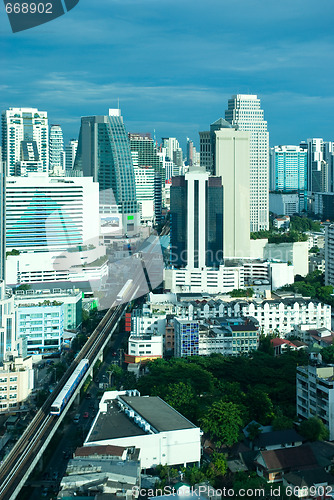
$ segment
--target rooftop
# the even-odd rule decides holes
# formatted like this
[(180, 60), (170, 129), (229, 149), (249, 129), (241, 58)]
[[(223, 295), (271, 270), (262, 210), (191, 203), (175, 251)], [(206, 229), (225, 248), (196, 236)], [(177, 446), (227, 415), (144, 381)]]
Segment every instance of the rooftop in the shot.
[(134, 423), (134, 421), (127, 417), (124, 412), (120, 412), (116, 400), (110, 401), (107, 402), (107, 412), (100, 412), (89, 434), (86, 443), (124, 437), (138, 436), (147, 434), (144, 430)]
[(122, 399), (136, 412), (159, 432), (194, 428), (197, 427), (160, 398), (159, 397), (135, 396), (121, 396)]

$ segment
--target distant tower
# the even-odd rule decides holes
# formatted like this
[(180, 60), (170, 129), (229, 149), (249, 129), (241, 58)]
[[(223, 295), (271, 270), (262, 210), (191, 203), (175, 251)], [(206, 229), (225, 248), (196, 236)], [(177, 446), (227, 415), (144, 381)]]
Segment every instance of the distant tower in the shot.
[(2, 112), (2, 159), (6, 164), (8, 176), (15, 175), (15, 170), (17, 162), (21, 160), (21, 141), (36, 142), (39, 158), (42, 162), (44, 172), (47, 172), (49, 164), (48, 122), (47, 112), (40, 111), (36, 108), (8, 108), (10, 109)]
[(63, 134), (62, 129), (60, 125), (52, 125), (50, 129), (49, 144), (49, 170), (53, 171), (55, 167), (63, 169), (65, 168), (64, 161), (64, 147)]
[(328, 192), (328, 166), (324, 158), (324, 143), (323, 139), (319, 138), (313, 138), (307, 140), (308, 148), (308, 192)]
[(71, 139), (65, 148), (65, 167), (67, 171), (71, 171), (73, 168), (75, 160), (77, 150), (78, 146), (78, 140), (72, 139)]
[(239, 94), (233, 96), (228, 101), (228, 108), (225, 113), (225, 119), (239, 130), (243, 131), (247, 131), (251, 133), (250, 140), (250, 228), (252, 232), (269, 229), (269, 134), (267, 130), (267, 123), (264, 119), (264, 113), (260, 106), (260, 99), (255, 95), (249, 95)]

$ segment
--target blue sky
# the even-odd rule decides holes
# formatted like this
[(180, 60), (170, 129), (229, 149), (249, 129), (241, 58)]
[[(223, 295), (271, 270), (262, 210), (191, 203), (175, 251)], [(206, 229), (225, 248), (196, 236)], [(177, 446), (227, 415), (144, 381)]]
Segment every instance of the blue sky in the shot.
[(188, 135), (198, 145), (198, 130), (208, 130), (208, 125), (224, 114), (228, 98), (234, 93), (254, 93), (260, 96), (270, 134), (270, 144), (296, 144), (310, 137), (322, 137), (326, 140), (334, 140), (333, 120), (334, 112), (334, 69), (333, 0), (209, 0), (196, 2), (188, 0), (80, 0), (79, 4), (66, 15), (42, 26), (12, 35), (2, 1), (0, 5), (0, 108), (31, 106), (49, 111), (50, 123), (61, 123), (66, 139), (78, 136), (81, 115), (106, 114), (109, 107), (117, 107), (118, 97), (128, 132), (155, 132), (158, 140), (163, 136), (177, 136), (183, 146)]

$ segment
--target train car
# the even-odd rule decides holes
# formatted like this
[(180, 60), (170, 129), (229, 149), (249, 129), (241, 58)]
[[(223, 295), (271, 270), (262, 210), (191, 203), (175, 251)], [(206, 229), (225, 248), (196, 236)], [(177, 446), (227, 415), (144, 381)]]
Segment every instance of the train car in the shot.
[(72, 395), (89, 366), (89, 359), (82, 359), (74, 371), (53, 403), (51, 407), (50, 415), (59, 415)]
[(122, 288), (120, 292), (119, 293), (116, 298), (116, 302), (120, 303), (124, 298), (124, 297), (126, 294), (130, 289), (132, 287), (133, 281), (132, 279), (129, 279)]

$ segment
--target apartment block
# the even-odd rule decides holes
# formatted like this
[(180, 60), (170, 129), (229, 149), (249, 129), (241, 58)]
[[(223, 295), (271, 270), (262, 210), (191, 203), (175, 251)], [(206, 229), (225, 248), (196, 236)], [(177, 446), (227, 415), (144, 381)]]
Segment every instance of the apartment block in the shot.
[(334, 441), (334, 366), (315, 365), (301, 366), (297, 367), (297, 415), (305, 419), (316, 416), (322, 420), (329, 430), (329, 440)]

